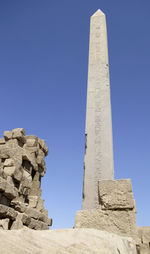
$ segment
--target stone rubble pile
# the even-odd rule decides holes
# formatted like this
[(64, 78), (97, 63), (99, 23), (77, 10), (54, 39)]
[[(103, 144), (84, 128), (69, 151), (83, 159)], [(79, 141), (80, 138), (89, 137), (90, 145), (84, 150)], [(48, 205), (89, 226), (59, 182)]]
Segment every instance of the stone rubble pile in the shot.
[(0, 138), (0, 229), (20, 229), (24, 227), (28, 227), (32, 229), (39, 230), (49, 229), (52, 224), (52, 220), (48, 216), (48, 211), (44, 207), (43, 203), (44, 201), (41, 197), (42, 190), (40, 189), (41, 181), (41, 177), (43, 177), (46, 171), (45, 162), (45, 157), (48, 153), (48, 149), (46, 145), (44, 140), (39, 139), (38, 137), (34, 135), (26, 136), (23, 128), (18, 128), (11, 131), (4, 131), (4, 138)]

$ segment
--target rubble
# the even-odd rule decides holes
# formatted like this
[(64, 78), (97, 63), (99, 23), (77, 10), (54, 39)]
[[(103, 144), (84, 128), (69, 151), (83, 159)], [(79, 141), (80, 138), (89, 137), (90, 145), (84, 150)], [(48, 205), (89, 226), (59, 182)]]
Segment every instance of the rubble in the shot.
[(46, 171), (45, 162), (45, 157), (48, 153), (48, 149), (45, 143), (45, 141), (40, 139), (34, 135), (26, 136), (24, 128), (18, 128), (11, 131), (4, 131), (4, 138), (0, 138), (0, 229), (10, 229), (8, 230), (20, 229), (26, 227), (37, 230), (43, 230), (48, 229), (52, 224), (52, 219), (48, 218), (48, 214), (43, 205), (44, 201), (41, 197), (41, 177), (43, 177)]

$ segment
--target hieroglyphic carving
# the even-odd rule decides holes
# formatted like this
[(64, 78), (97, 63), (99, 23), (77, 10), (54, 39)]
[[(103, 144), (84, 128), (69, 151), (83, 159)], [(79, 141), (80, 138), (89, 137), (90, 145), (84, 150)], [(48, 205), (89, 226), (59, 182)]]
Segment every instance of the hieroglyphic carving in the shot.
[(105, 15), (99, 10), (91, 17), (90, 36), (89, 63), (88, 74), (87, 104), (86, 121), (86, 152), (84, 162), (85, 167), (84, 178), (83, 198), (82, 207), (84, 209), (93, 208), (97, 208), (98, 204), (98, 180), (109, 179), (113, 179), (113, 162), (112, 139), (111, 112), (110, 98), (109, 75), (107, 41), (107, 35), (106, 28)]

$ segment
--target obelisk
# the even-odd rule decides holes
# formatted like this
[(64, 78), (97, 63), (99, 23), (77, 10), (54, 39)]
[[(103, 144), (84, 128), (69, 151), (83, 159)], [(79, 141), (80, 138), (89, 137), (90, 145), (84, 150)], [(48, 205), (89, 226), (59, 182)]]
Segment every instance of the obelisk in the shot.
[(88, 73), (87, 103), (86, 116), (86, 128), (85, 135), (86, 137), (84, 165), (84, 173), (83, 194), (82, 209), (88, 209), (97, 208), (99, 203), (98, 190), (98, 180), (110, 180), (114, 179), (113, 158), (112, 126), (111, 113), (110, 89), (109, 74), (108, 54), (107, 41), (107, 32), (105, 14), (101, 10), (97, 10), (97, 12), (91, 17), (90, 30), (89, 60)]

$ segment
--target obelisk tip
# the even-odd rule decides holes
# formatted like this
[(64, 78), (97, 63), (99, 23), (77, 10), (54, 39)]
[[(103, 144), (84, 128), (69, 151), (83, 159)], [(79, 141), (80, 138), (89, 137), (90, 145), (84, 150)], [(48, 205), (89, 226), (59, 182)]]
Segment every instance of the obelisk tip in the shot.
[(93, 17), (105, 15), (99, 8), (92, 16)]

